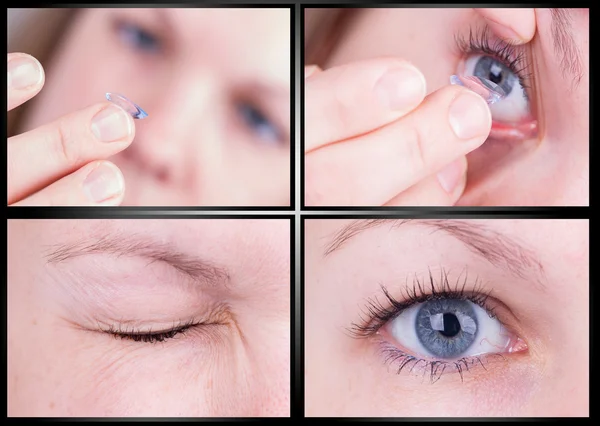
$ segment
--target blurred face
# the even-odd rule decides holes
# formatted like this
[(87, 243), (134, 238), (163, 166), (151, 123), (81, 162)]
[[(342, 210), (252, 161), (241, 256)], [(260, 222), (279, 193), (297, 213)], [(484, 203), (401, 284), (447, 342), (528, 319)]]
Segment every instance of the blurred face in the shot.
[(411, 417), (484, 416), (589, 416), (589, 227), (587, 220), (384, 220), (306, 220), (305, 342), (306, 354), (306, 415), (311, 416)]
[(325, 65), (327, 67), (380, 56), (398, 56), (413, 62), (426, 76), (429, 93), (449, 84), (449, 77), (454, 74), (475, 75), (494, 81), (509, 93), (506, 99), (492, 106), (493, 125), (491, 135), (484, 145), (469, 155), (467, 187), (458, 205), (589, 205), (589, 9), (562, 9), (557, 13), (547, 9), (536, 9), (537, 34), (526, 46), (504, 48), (497, 36), (485, 26), (484, 18), (472, 9), (362, 9)]
[(122, 169), (126, 183), (124, 205), (289, 205), (290, 178), (290, 14), (288, 9), (101, 9), (80, 9), (62, 42), (47, 69), (45, 88), (33, 101), (32, 110), (25, 123), (25, 131), (90, 104), (104, 100), (105, 92), (121, 93), (142, 107), (150, 116), (136, 123), (136, 137), (131, 147), (111, 159)]
[(290, 311), (289, 220), (211, 220), (13, 220), (9, 222), (8, 335), (8, 413), (12, 416), (186, 416), (289, 416)]

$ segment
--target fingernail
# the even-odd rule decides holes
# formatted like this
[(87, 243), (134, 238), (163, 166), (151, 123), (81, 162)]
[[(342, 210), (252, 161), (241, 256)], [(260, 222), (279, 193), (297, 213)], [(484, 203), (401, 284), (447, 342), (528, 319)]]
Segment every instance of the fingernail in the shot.
[(462, 139), (471, 139), (480, 136), (486, 135), (491, 130), (491, 113), (488, 106), (481, 96), (470, 92), (463, 92), (454, 100), (450, 106), (449, 113), (449, 122), (456, 136)]
[(320, 68), (316, 65), (309, 65), (311, 66), (306, 66), (304, 72), (304, 77), (305, 79), (316, 73), (316, 72), (320, 70)]
[(463, 183), (466, 178), (465, 168), (463, 164), (464, 159), (460, 158), (461, 159), (456, 160), (445, 167), (437, 174), (437, 178), (442, 188), (450, 195), (454, 195), (457, 190), (461, 189), (460, 187)]
[(522, 37), (513, 29), (505, 25), (492, 21), (488, 19), (487, 21), (489, 26), (493, 33), (503, 40), (512, 44), (522, 44), (524, 41)]
[(408, 67), (391, 70), (386, 73), (379, 79), (374, 88), (376, 96), (385, 107), (391, 110), (396, 111), (409, 109), (416, 106), (421, 102), (425, 95), (426, 89), (426, 84), (424, 76), (416, 69)]
[(132, 132), (132, 128), (131, 119), (126, 111), (116, 106), (111, 105), (100, 111), (93, 117), (91, 127), (94, 134), (97, 138), (103, 142), (110, 142), (120, 140), (129, 136)]
[(31, 57), (18, 57), (10, 60), (7, 65), (8, 71), (8, 87), (21, 90), (30, 87), (39, 85), (42, 81), (43, 75), (41, 64), (36, 60)]
[(83, 184), (83, 187), (86, 194), (94, 203), (100, 203), (109, 199), (120, 195), (124, 189), (124, 179), (119, 169), (115, 166), (109, 163), (102, 163), (91, 172), (86, 178)]

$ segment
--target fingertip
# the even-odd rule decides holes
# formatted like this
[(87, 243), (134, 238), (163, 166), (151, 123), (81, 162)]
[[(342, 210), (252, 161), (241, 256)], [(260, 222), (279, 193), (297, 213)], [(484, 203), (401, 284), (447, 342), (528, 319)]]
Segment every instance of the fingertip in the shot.
[(33, 56), (23, 53), (11, 53), (7, 55), (7, 109), (10, 110), (22, 104), (36, 95), (42, 88), (45, 82), (45, 75), (43, 67), (39, 61)]
[(442, 188), (449, 196), (453, 203), (457, 201), (465, 190), (467, 177), (467, 171), (468, 165), (466, 157), (463, 156), (449, 164), (437, 173), (437, 178), (439, 183)]
[(399, 66), (393, 67), (385, 72), (376, 83), (374, 89), (375, 95), (383, 106), (392, 111), (398, 111), (404, 113), (409, 112), (420, 104), (426, 96), (426, 81), (424, 76), (418, 68), (407, 62)]
[(468, 142), (478, 141), (477, 146), (481, 145), (486, 139), (491, 129), (492, 123), (492, 117), (490, 108), (486, 101), (478, 94), (468, 89), (460, 87), (456, 87), (457, 93), (450, 102), (448, 116), (450, 125), (456, 136), (460, 139), (470, 141)]
[(304, 67), (304, 78), (306, 79), (317, 73), (322, 71), (322, 69), (317, 65), (309, 65)]
[(535, 9), (531, 8), (521, 8), (517, 9), (505, 8), (493, 9), (476, 9), (486, 20), (493, 33), (506, 42), (510, 44), (517, 45), (528, 43), (534, 37), (536, 29)]
[(82, 185), (82, 190), (89, 201), (95, 205), (105, 205), (109, 206), (120, 205), (123, 199), (125, 191), (125, 179), (120, 169), (113, 163), (109, 161), (101, 160), (90, 163), (82, 170), (84, 177)]
[(95, 105), (91, 107), (93, 116), (90, 123), (90, 128), (95, 138), (104, 143), (109, 143), (118, 142), (126, 144), (125, 147), (130, 145), (134, 138), (136, 130), (135, 121), (129, 112), (120, 106), (107, 101)]

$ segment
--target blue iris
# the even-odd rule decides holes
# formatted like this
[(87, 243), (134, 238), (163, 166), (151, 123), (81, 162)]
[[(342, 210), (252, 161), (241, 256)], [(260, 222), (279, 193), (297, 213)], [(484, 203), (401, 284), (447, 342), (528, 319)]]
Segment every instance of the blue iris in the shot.
[(501, 62), (489, 56), (482, 56), (477, 62), (473, 71), (473, 75), (484, 78), (493, 82), (502, 88), (508, 97), (515, 84), (519, 84), (519, 79), (512, 70)]
[(281, 137), (278, 130), (264, 114), (259, 110), (253, 106), (247, 103), (242, 103), (238, 105), (238, 111), (246, 125), (260, 138), (269, 142), (276, 143), (280, 141)]
[(430, 354), (438, 358), (445, 359), (459, 358), (471, 345), (475, 340), (477, 334), (478, 322), (472, 303), (462, 299), (440, 299), (423, 303), (416, 316), (416, 334), (420, 342)]
[(157, 52), (160, 48), (160, 41), (156, 36), (138, 26), (125, 23), (119, 26), (118, 30), (121, 37), (126, 43), (137, 49), (152, 53)]

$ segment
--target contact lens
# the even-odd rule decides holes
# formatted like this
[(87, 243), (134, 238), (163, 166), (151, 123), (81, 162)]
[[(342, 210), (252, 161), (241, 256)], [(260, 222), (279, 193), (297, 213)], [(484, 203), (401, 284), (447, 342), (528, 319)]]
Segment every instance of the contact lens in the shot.
[(501, 87), (490, 80), (474, 76), (463, 76), (451, 75), (450, 80), (451, 84), (463, 86), (477, 93), (484, 98), (489, 105), (491, 105), (505, 98), (506, 97), (506, 93)]
[(127, 111), (135, 119), (145, 119), (149, 115), (139, 106), (122, 95), (113, 93), (106, 93), (106, 99), (121, 107)]

